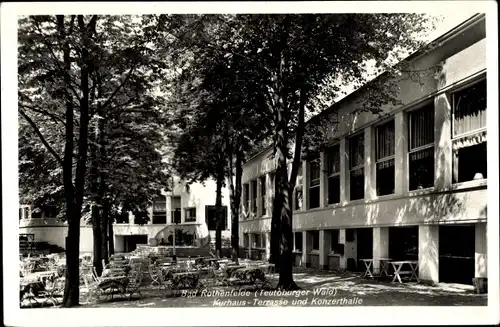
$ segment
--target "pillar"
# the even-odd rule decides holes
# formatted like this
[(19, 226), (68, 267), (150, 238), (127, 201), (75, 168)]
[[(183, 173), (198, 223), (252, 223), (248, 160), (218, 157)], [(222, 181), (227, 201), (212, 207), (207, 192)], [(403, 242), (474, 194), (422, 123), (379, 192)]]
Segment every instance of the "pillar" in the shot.
[(256, 207), (257, 211), (256, 215), (258, 219), (259, 218), (263, 216), (263, 209), (261, 203), (261, 198), (262, 194), (261, 187), (261, 178), (263, 178), (266, 176), (262, 176), (258, 178), (257, 179), (257, 189), (256, 198), (257, 196), (256, 202), (257, 200)]
[(487, 278), (487, 229), (486, 223), (476, 223), (475, 226), (475, 278)]
[(148, 215), (149, 219), (147, 223), (149, 225), (153, 224), (153, 208), (151, 205), (148, 209)]
[(419, 225), (419, 243), (418, 256), (419, 266), (418, 271), (419, 278), (422, 282), (430, 284), (436, 284), (439, 280), (439, 225)]
[(374, 258), (373, 266), (373, 270), (374, 274), (380, 274), (380, 263), (379, 258), (389, 258), (389, 227), (373, 227), (373, 260)]
[(370, 126), (364, 129), (364, 164), (364, 198), (367, 200), (372, 200), (377, 197), (376, 190), (375, 151), (375, 129)]
[(304, 160), (303, 162), (302, 160), (302, 185), (303, 191), (302, 189), (303, 195), (302, 210), (307, 210), (309, 206), (309, 199), (308, 195), (309, 191), (309, 180), (310, 178), (308, 172), (309, 171), (308, 162)]
[(132, 212), (128, 212), (128, 221), (129, 225), (133, 225), (134, 223), (134, 216)]
[(340, 229), (339, 232), (339, 244), (345, 245), (344, 246), (344, 254), (342, 255), (340, 255), (339, 262), (339, 266), (341, 270), (343, 270), (347, 269), (347, 254), (345, 251), (347, 247), (346, 240), (346, 229)]
[(447, 94), (440, 94), (434, 98), (434, 105), (435, 115), (434, 119), (435, 127), (435, 144), (434, 148), (435, 154), (435, 188), (438, 190), (448, 189), (451, 185), (452, 181), (452, 151), (451, 128), (451, 105)]
[(319, 265), (320, 269), (323, 269), (328, 270), (328, 255), (330, 246), (330, 242), (328, 232), (325, 230), (320, 230), (319, 233)]
[(271, 233), (269, 232), (267, 232), (262, 235), (265, 235), (265, 260), (269, 260), (270, 256), (270, 247)]
[(327, 199), (327, 163), (326, 152), (322, 151), (320, 154), (320, 204), (320, 208), (322, 208), (326, 206), (328, 202)]
[(309, 231), (302, 231), (302, 243), (303, 241), (302, 250), (302, 262), (303, 266), (308, 267), (310, 267), (310, 259), (309, 254), (311, 251), (312, 247), (311, 238), (308, 232)]
[(272, 196), (274, 192), (273, 182), (271, 179), (271, 174), (267, 172), (266, 177), (266, 184), (265, 182), (266, 188), (266, 202), (265, 215), (269, 217), (272, 216), (272, 204), (273, 196)]
[(340, 140), (340, 204), (345, 205), (349, 201), (350, 187), (349, 168), (348, 147), (348, 143), (345, 137)]
[(408, 140), (407, 115), (403, 110), (395, 114), (395, 184), (395, 194), (400, 195), (405, 194), (408, 190), (408, 144)]
[(170, 195), (167, 195), (166, 198), (166, 202), (165, 206), (166, 210), (166, 224), (171, 224), (172, 222), (171, 204), (172, 200)]

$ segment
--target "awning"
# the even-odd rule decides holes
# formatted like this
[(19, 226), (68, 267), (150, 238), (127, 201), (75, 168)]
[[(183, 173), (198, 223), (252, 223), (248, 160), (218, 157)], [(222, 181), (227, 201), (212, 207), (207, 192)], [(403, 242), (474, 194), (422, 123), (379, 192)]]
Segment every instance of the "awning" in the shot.
[(473, 146), (476, 145), (483, 143), (487, 141), (487, 138), (486, 131), (483, 131), (476, 134), (470, 135), (469, 135), (453, 140), (453, 145), (452, 147), (454, 151), (457, 150), (467, 147)]

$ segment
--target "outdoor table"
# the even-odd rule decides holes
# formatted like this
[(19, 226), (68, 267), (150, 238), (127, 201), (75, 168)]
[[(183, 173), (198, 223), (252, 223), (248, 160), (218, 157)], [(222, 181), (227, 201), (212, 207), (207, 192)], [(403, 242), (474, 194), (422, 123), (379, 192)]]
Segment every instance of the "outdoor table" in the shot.
[[(418, 262), (419, 261), (413, 261), (407, 260), (409, 261), (390, 261), (390, 264), (393, 266), (394, 270), (394, 277), (392, 281), (393, 282), (397, 281), (395, 280), (397, 279), (402, 284), (401, 275), (410, 275), (410, 282), (414, 277), (417, 282), (419, 282), (419, 280), (417, 276)], [(400, 270), (406, 265), (409, 269), (410, 270)]]
[(186, 271), (188, 272), (184, 272), (174, 273), (172, 275), (172, 283), (175, 287), (176, 288), (195, 288), (199, 280), (199, 274), (195, 271)]
[(260, 280), (264, 281), (265, 279), (265, 275), (260, 268), (261, 267), (245, 267), (247, 268), (238, 269), (233, 272), (232, 276), (241, 280), (251, 282), (255, 282), (256, 280)]
[(243, 265), (228, 265), (225, 269), (226, 276), (228, 277), (232, 277), (234, 272), (240, 269), (243, 269), (247, 267)]
[(98, 284), (98, 287), (105, 291), (105, 290), (114, 289), (118, 290), (121, 293), (125, 293), (127, 284), (128, 284), (128, 277), (126, 276), (115, 276), (113, 277), (107, 277), (101, 278)]
[(364, 274), (363, 273), (363, 277), (367, 277), (374, 278), (373, 271), (373, 265), (374, 261), (379, 261), (380, 263), (380, 272), (377, 277), (382, 277), (383, 275), (388, 276), (389, 276), (388, 269), (387, 271), (388, 266), (388, 262), (389, 263), (391, 259), (389, 258), (377, 258), (375, 259), (360, 259), (365, 265), (366, 270)]

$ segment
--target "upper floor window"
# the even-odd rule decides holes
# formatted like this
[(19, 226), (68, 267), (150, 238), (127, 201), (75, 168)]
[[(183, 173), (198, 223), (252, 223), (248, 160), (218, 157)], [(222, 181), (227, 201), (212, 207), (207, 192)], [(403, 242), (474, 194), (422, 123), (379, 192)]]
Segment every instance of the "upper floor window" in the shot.
[(483, 80), (471, 86), (452, 94), (453, 114), (453, 183), (475, 180), (487, 179), (487, 160), (486, 115), (486, 80)]
[(327, 151), (327, 162), (328, 184), (328, 204), (333, 204), (341, 202), (340, 201), (340, 148), (339, 144), (331, 147)]
[(250, 212), (254, 215), (257, 215), (257, 180), (253, 180), (252, 182), (251, 180), (251, 185), (250, 189), (251, 195)]
[(166, 203), (165, 199), (159, 198), (158, 198), (153, 201), (153, 212), (152, 223), (155, 224), (165, 224), (167, 223), (166, 212)]
[(57, 207), (54, 205), (47, 205), (43, 207), (43, 213), (45, 218), (55, 218), (57, 215)]
[(196, 220), (196, 208), (186, 208), (185, 211), (185, 222), (195, 222)]
[(30, 206), (26, 205), (21, 205), (19, 209), (19, 219), (30, 219)]
[(309, 208), (316, 208), (320, 206), (320, 162), (319, 158), (313, 160), (309, 162), (308, 167), (309, 165)]
[(181, 223), (181, 197), (179, 196), (175, 196), (171, 198), (171, 215), (172, 223)]
[(264, 174), (259, 180), (260, 187), (261, 193), (261, 197), (260, 202), (261, 200), (260, 216), (265, 216), (266, 214), (266, 177)]
[(296, 183), (294, 200), (295, 204), (294, 206), (295, 210), (299, 210), (303, 209), (303, 183), (302, 166), (303, 165), (299, 164)]
[(249, 185), (250, 184), (247, 183), (243, 184), (243, 199), (244, 217), (247, 217), (250, 206), (250, 198), (249, 189)]
[(394, 120), (393, 120), (376, 128), (376, 180), (377, 196), (385, 195), (394, 193), (395, 185), (395, 129)]
[(435, 177), (434, 168), (434, 105), (432, 104), (420, 109), (409, 112), (408, 116), (409, 138), (409, 190), (413, 190), (427, 188), (433, 186)]
[(350, 180), (350, 200), (364, 199), (364, 135), (360, 134), (349, 139), (349, 158)]

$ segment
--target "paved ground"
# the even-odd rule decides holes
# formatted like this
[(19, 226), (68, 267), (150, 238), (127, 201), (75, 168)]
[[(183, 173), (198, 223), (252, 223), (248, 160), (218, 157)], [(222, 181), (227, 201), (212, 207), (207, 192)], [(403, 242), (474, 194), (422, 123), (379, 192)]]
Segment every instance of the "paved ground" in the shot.
[[(247, 288), (248, 292), (239, 296), (223, 296), (205, 293), (205, 296), (189, 297), (169, 297), (165, 298), (157, 295), (156, 291), (149, 288), (142, 291), (143, 299), (136, 296), (130, 301), (119, 297), (103, 303), (86, 303), (82, 296), (81, 304), (85, 307), (101, 307), (110, 308), (133, 307), (137, 308), (144, 307), (150, 308), (161, 307), (203, 307), (226, 306), (279, 306), (283, 305), (294, 306), (410, 306), (478, 306), (487, 305), (487, 295), (478, 295), (473, 292), (472, 286), (453, 284), (441, 284), (436, 287), (418, 284), (414, 282), (401, 284), (387, 281), (368, 280), (360, 277), (359, 274), (347, 273), (343, 274), (302, 268), (296, 268), (294, 275), (294, 280), (302, 289), (302, 293), (297, 295), (280, 296), (276, 294), (257, 292), (253, 289)], [(277, 276), (272, 276), (275, 285), (277, 281)], [(231, 291), (230, 287), (218, 290)], [(325, 294), (316, 294), (322, 289)]]

